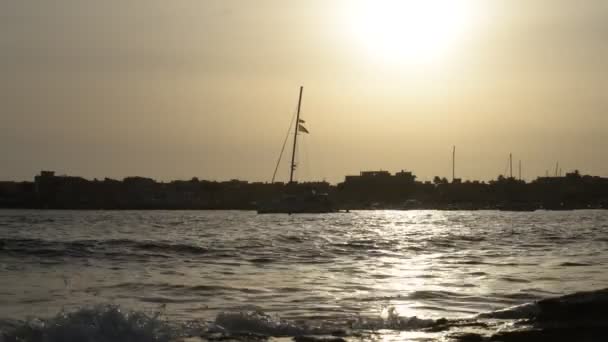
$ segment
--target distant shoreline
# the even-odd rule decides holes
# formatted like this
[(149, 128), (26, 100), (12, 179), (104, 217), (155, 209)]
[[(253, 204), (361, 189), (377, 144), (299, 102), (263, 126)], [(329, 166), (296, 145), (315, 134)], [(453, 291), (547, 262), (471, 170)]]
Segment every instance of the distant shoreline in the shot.
[(451, 182), (444, 178), (435, 177), (433, 182), (420, 182), (412, 172), (403, 171), (392, 174), (386, 171), (365, 171), (355, 176), (346, 176), (344, 182), (334, 185), (324, 182), (261, 183), (236, 180), (218, 182), (198, 179), (180, 180), (165, 183), (142, 177), (129, 177), (122, 180), (105, 179), (101, 180), (88, 180), (81, 177), (55, 175), (53, 171), (43, 171), (30, 182), (0, 182), (0, 208), (91, 210), (257, 210), (260, 204), (272, 202), (287, 196), (305, 197), (314, 194), (324, 194), (335, 210), (477, 210), (526, 211), (543, 210), (608, 209), (608, 178), (579, 174), (577, 170), (564, 176), (541, 177), (531, 182), (500, 176), (491, 182), (465, 181), (455, 178)]

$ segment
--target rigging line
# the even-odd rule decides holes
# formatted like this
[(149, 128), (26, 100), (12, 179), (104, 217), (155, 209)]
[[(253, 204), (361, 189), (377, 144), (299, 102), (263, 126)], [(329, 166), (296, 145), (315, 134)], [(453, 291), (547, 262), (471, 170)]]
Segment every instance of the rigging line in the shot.
[(287, 142), (290, 136), (291, 131), (296, 114), (296, 113), (295, 109), (290, 123), (290, 125), (287, 134), (283, 143), (279, 157), (272, 177), (271, 183), (275, 182), (276, 175), (278, 171), (286, 145)]

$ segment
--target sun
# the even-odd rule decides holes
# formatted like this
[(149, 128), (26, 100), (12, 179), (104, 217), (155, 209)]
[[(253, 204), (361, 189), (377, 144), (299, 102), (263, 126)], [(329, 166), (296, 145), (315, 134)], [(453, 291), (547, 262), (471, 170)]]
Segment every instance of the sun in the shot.
[(357, 43), (365, 48), (366, 52), (374, 56), (378, 60), (384, 62), (397, 62), (405, 64), (413, 64), (428, 63), (447, 55), (452, 48), (460, 41), (465, 39), (475, 20), (475, 6), (472, 0), (354, 0), (348, 3), (350, 33)]

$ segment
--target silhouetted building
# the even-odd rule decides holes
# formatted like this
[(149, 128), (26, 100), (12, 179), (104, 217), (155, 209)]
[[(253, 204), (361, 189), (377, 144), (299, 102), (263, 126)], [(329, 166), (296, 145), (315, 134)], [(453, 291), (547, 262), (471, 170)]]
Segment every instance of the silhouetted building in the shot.
[(411, 183), (415, 182), (416, 177), (410, 172), (403, 171), (398, 172), (393, 176), (389, 171), (361, 171), (359, 176), (346, 176), (344, 184), (350, 185), (353, 184), (362, 184), (369, 185), (391, 183), (389, 182), (398, 183)]
[(410, 172), (402, 171), (398, 172), (394, 175), (387, 171), (362, 171), (359, 176), (346, 176), (344, 182), (338, 185), (338, 193), (340, 200), (350, 206), (364, 208), (373, 208), (383, 206), (395, 206), (409, 199), (415, 190), (416, 182), (415, 183), (416, 176)]
[(558, 210), (593, 208), (608, 208), (608, 178), (582, 175), (576, 170), (561, 177), (540, 177), (529, 183), (510, 177), (499, 176), (488, 183), (455, 179), (451, 183), (445, 178), (435, 177), (432, 182), (417, 182), (414, 173), (403, 170), (394, 174), (381, 170), (377, 171), (363, 171), (357, 176), (346, 176), (344, 182), (334, 186), (326, 182), (278, 183), (247, 182), (235, 179), (223, 182), (200, 180), (196, 177), (189, 180), (178, 180), (166, 183), (143, 177), (128, 177), (121, 180), (108, 179), (91, 181), (80, 177), (58, 176), (52, 171), (43, 171), (35, 177), (34, 182), (0, 182), (0, 207), (9, 208), (96, 209), (256, 209), (256, 204), (286, 193), (325, 194), (341, 209), (372, 208), (411, 209), (483, 209), (524, 210), (539, 208)]

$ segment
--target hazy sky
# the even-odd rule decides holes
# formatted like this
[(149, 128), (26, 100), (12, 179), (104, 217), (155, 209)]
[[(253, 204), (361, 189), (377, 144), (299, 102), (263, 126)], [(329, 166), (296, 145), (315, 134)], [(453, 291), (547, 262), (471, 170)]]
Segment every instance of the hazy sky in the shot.
[[(435, 1), (431, 10), (397, 5), (395, 1), (317, 0), (296, 1), (276, 0), (138, 0), (5, 0), (0, 2), (0, 179), (29, 180), (42, 168), (92, 178), (140, 175), (165, 180), (186, 178), (269, 180), (296, 105), (299, 85), (304, 85), (303, 117), (312, 133), (303, 139), (299, 178), (336, 181), (365, 169), (411, 170), (422, 179), (451, 175), (451, 145), (458, 148), (457, 175), (466, 179), (491, 179), (506, 171), (509, 151), (523, 161), (525, 178), (531, 179), (554, 167), (558, 160), (565, 171), (577, 168), (586, 173), (608, 176), (608, 2), (604, 0), (457, 0)], [(279, 178), (286, 179), (288, 166), (284, 164)]]

